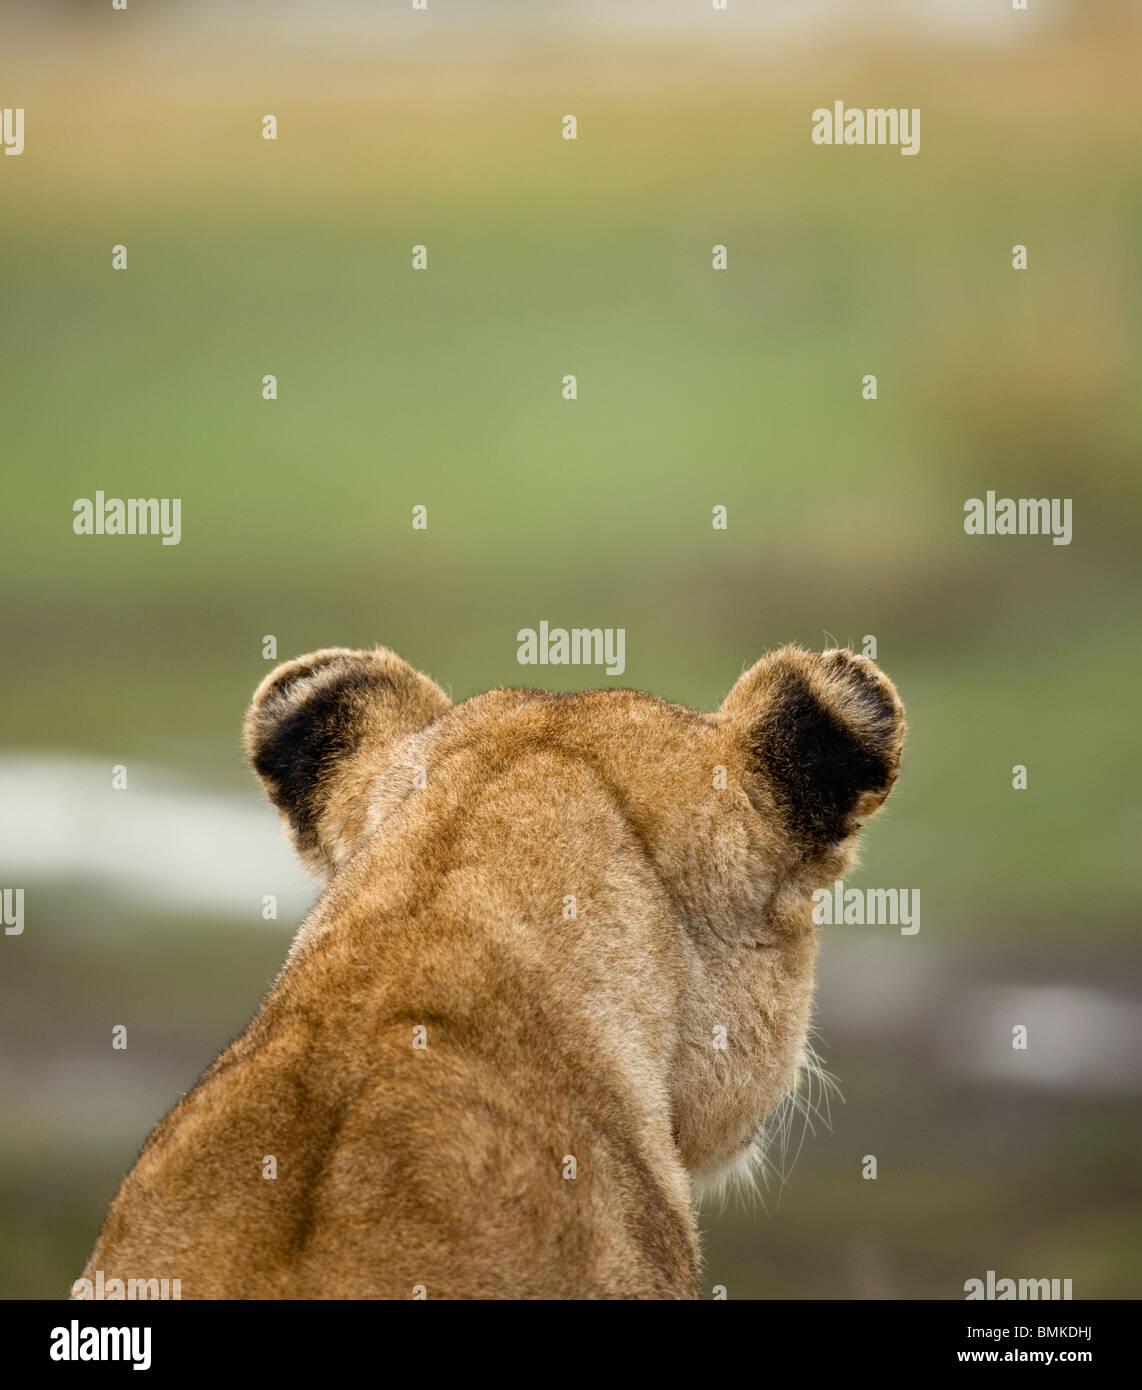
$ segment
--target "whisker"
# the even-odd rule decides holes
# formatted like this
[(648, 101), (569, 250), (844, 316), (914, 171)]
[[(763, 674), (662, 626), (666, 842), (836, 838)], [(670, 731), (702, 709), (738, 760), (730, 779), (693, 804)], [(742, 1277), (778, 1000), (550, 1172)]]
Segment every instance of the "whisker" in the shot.
[[(776, 1213), (807, 1136), (816, 1135), (818, 1124), (828, 1131), (832, 1130), (832, 1101), (844, 1102), (838, 1079), (826, 1070), (812, 1040), (817, 1034), (812, 1030), (804, 1045), (802, 1059), (789, 1085), (758, 1129), (740, 1164), (701, 1185), (702, 1206), (722, 1217), (729, 1208), (731, 1196), (745, 1211), (761, 1209), (768, 1217), (771, 1213), (768, 1196), (774, 1196), (772, 1211)], [(723, 1077), (723, 1095), (729, 1096), (734, 1084), (728, 1075)]]

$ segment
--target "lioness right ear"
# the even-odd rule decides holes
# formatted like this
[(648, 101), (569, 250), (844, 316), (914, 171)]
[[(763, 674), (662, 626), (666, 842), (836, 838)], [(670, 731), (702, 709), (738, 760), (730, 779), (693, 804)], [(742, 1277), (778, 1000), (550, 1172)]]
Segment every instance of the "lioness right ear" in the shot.
[(790, 645), (762, 659), (735, 683), (721, 707), (720, 716), (740, 731), (750, 772), (761, 780), (793, 831), (809, 849), (824, 848), (854, 833), (861, 819), (873, 813), (885, 800), (896, 778), (905, 727), (903, 710), (893, 685), (872, 661), (844, 649), (818, 654)]
[(245, 720), (244, 733), (249, 760), (289, 826), (296, 849), (310, 868), (321, 874), (340, 864), (352, 849), (365, 820), (364, 796), (372, 774), (383, 767), (387, 749), (399, 740), (427, 726), (452, 704), (438, 686), (386, 648), (362, 651), (329, 648), (280, 665), (258, 686)]

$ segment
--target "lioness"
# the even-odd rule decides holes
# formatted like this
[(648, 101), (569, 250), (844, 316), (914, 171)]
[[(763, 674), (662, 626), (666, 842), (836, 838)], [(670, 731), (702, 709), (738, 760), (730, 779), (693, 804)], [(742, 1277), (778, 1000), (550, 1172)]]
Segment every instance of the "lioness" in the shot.
[(257, 689), (244, 727), (249, 755), (305, 862), (328, 882), (255, 1019), (154, 1130), (115, 1199), (84, 1276), (180, 1279), (184, 1298), (697, 1298), (701, 1287), (692, 1183), (745, 1159), (804, 1058), (817, 948), (810, 895), (845, 873), (861, 821), (880, 806), (895, 780), (905, 724), (894, 688), (870, 661), (841, 649), (817, 654), (788, 646), (753, 665), (711, 715), (625, 689), (565, 695), (497, 689), (454, 706), (436, 685), (390, 651), (324, 650), (280, 666)]

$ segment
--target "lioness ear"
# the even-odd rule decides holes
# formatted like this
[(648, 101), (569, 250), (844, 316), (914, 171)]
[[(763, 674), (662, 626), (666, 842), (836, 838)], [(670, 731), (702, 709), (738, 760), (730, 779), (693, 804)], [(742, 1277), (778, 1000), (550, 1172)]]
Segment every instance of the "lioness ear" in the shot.
[(761, 780), (793, 831), (812, 848), (829, 846), (853, 833), (862, 819), (880, 807), (896, 779), (905, 726), (903, 710), (892, 683), (870, 660), (843, 649), (819, 654), (788, 646), (760, 660), (733, 686), (722, 706), (720, 716), (741, 732), (749, 770)]
[(372, 775), (383, 767), (387, 747), (425, 727), (451, 706), (448, 697), (431, 681), (387, 649), (370, 650), (326, 649), (280, 665), (259, 685), (245, 719), (244, 734), (249, 761), (290, 826), (295, 846), (309, 867), (321, 874), (342, 861), (354, 844), (366, 818), (365, 793)]

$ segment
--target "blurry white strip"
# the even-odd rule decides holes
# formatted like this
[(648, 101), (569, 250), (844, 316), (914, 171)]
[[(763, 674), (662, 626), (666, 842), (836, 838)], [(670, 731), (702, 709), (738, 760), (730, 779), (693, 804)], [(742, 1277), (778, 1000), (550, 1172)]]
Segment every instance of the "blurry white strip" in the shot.
[[(316, 899), (318, 889), (296, 862), (280, 830), (278, 816), (252, 778), (247, 796), (208, 793), (183, 784), (174, 773), (131, 762), (127, 790), (112, 790), (112, 757), (100, 760), (59, 755), (0, 755), (0, 871), (4, 882), (30, 888), (39, 883), (70, 879), (93, 885), (122, 902), (140, 901), (182, 911), (221, 914), (262, 926), (262, 903), (267, 894), (276, 897), (278, 921), (295, 926)], [(25, 912), (31, 926), (31, 894)]]
[(201, 0), (162, 18), (189, 31), (217, 33), (221, 24), (231, 37), (244, 30), (330, 47), (413, 39), (418, 23), (437, 44), (456, 38), (519, 43), (552, 34), (572, 34), (587, 41), (599, 35), (617, 34), (643, 40), (676, 37), (739, 41), (743, 36), (829, 38), (874, 32), (905, 37), (927, 33), (967, 39), (1020, 41), (1029, 31), (1054, 23), (1064, 12), (1061, 0), (1035, 0), (1025, 11), (1013, 12), (1010, 0), (868, 0), (767, 0), (763, 5), (746, 0), (729, 0), (721, 10), (710, 0), (579, 0), (574, 4), (537, 4), (535, 0), (487, 0), (471, 6), (432, 0), (420, 12), (410, 13), (410, 0), (401, 5), (378, 5), (375, 0), (343, 0), (316, 6), (312, 0), (247, 0), (239, 7), (230, 0)]
[(1142, 1086), (1142, 1012), (1136, 1002), (1093, 987), (1045, 986), (979, 987), (968, 992), (954, 1019), (946, 1018), (943, 1040), (944, 1058), (950, 1069), (1013, 1085), (1088, 1092), (1137, 1092)]

